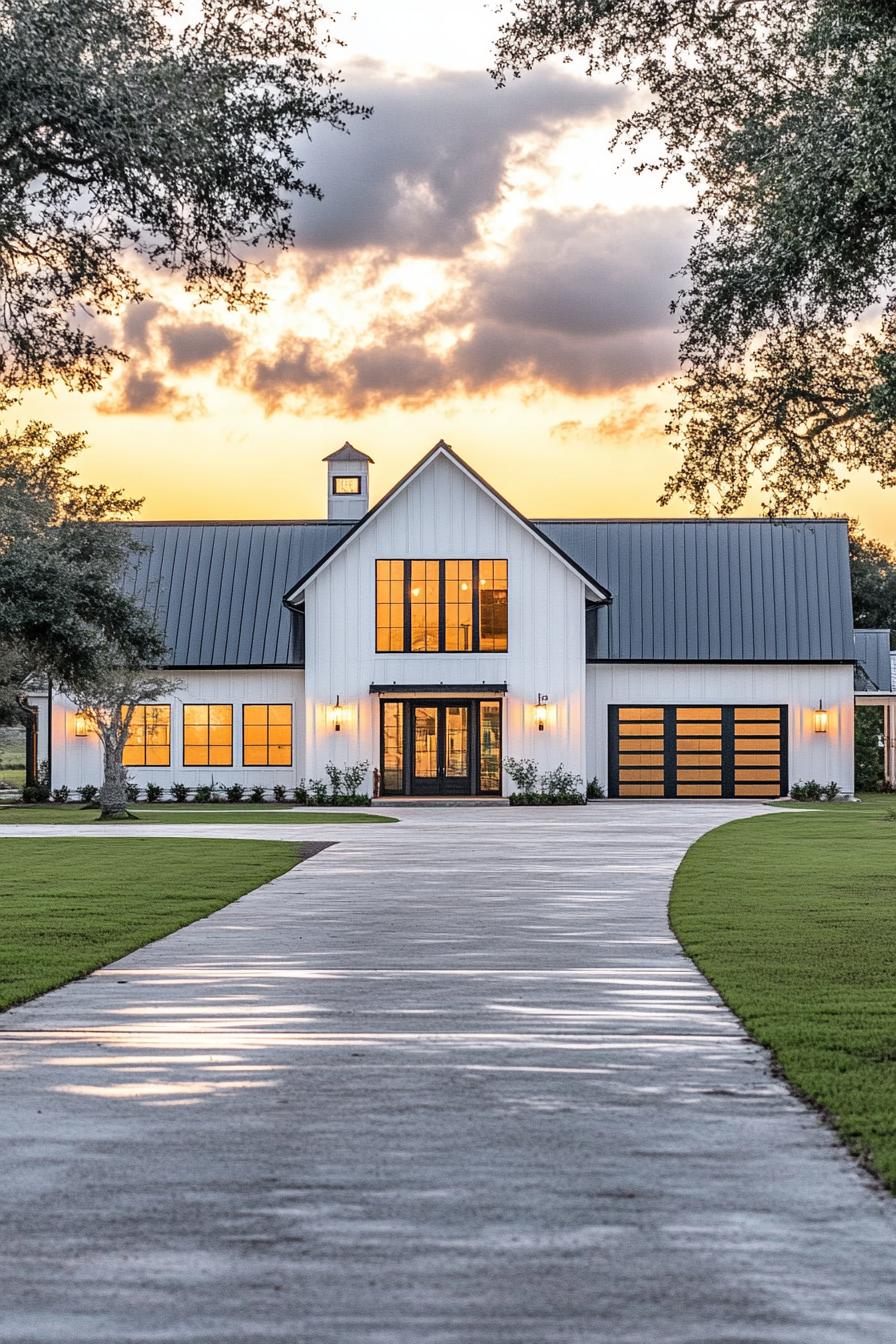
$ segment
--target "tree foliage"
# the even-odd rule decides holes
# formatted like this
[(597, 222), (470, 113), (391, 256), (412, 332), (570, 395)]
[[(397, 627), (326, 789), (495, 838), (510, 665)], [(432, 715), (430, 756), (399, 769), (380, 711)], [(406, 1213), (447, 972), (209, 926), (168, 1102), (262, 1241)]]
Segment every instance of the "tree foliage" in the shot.
[(883, 543), (867, 536), (861, 526), (854, 520), (850, 520), (849, 543), (854, 623), (858, 628), (873, 629), (889, 629), (891, 633), (891, 646), (896, 649), (896, 553)]
[(304, 175), (297, 142), (318, 122), (339, 126), (359, 109), (343, 94), (339, 73), (327, 67), (330, 16), (313, 0), (97, 0), (0, 0), (0, 383), (7, 389), (49, 386), (56, 378), (79, 390), (96, 388), (115, 356), (97, 320), (146, 295), (143, 277), (153, 269), (179, 274), (198, 297), (257, 307), (262, 299), (248, 279), (246, 259), (257, 249), (290, 241), (290, 198), (320, 192)]
[(58, 433), (35, 421), (18, 434), (0, 433), (0, 702), (15, 701), (23, 676), (38, 671), (61, 683), (91, 677), (108, 665), (110, 647), (114, 647), (117, 664), (133, 667), (158, 664), (166, 649), (149, 613), (134, 605), (122, 581), (133, 550), (128, 528), (111, 525), (131, 515), (140, 502), (107, 487), (80, 484), (71, 463), (84, 446), (82, 435)]
[(635, 111), (619, 125), (618, 140), (634, 149), (660, 143), (659, 153), (641, 165), (686, 171), (696, 192), (697, 230), (678, 303), (683, 370), (670, 431), (683, 457), (662, 498), (681, 493), (700, 511), (736, 509), (757, 472), (771, 510), (805, 508), (819, 492), (837, 491), (853, 471), (866, 467), (885, 485), (896, 484), (896, 176), (891, 169), (896, 157), (896, 13), (890, 0), (610, 0), (516, 0), (500, 32), (495, 73), (501, 81), (557, 53), (585, 56), (589, 72), (611, 71), (641, 91)]

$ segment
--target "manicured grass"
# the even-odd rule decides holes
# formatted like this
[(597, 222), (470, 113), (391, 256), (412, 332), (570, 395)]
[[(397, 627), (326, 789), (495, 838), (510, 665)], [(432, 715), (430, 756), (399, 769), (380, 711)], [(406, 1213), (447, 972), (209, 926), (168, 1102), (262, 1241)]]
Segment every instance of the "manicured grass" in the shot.
[(16, 766), (14, 767), (0, 767), (0, 784), (5, 785), (11, 788), (20, 789), (24, 788), (26, 773), (24, 766)]
[(769, 1048), (790, 1083), (828, 1116), (847, 1145), (896, 1193), (896, 799), (876, 796), (869, 803), (814, 805), (814, 810), (736, 821), (706, 835), (689, 850), (676, 875), (670, 902), (670, 923), (685, 949), (758, 1041)]
[(207, 915), (284, 872), (318, 848), (298, 843), (278, 841), (48, 838), (0, 839), (0, 1010), (85, 975), (143, 945)]
[[(178, 806), (172, 805), (153, 806), (133, 804), (128, 806), (137, 819), (113, 823), (124, 827), (137, 825), (141, 822), (156, 824), (262, 824), (303, 825), (373, 823), (391, 822), (397, 819), (370, 812), (358, 812), (340, 809), (293, 812), (281, 806), (271, 805), (240, 806), (227, 804)], [(0, 826), (10, 824), (95, 824), (99, 818), (98, 810), (70, 804), (43, 806), (37, 805), (0, 807)]]

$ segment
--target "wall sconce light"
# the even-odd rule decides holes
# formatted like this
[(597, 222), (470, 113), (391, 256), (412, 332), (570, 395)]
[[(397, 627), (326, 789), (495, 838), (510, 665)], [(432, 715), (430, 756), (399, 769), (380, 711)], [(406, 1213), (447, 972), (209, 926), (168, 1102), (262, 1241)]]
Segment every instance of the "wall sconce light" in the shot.
[(535, 718), (538, 731), (544, 731), (547, 715), (547, 709), (548, 695), (543, 693), (538, 693), (535, 709)]
[(330, 709), (330, 718), (335, 732), (340, 732), (341, 730), (344, 709), (341, 705), (340, 700), (340, 696), (337, 694), (335, 702)]
[(826, 733), (828, 730), (828, 711), (823, 708), (823, 704), (820, 699), (818, 709), (814, 711), (814, 731), (817, 733)]
[(75, 715), (74, 733), (76, 737), (86, 737), (89, 733), (89, 722), (88, 717), (83, 711), (78, 711)]

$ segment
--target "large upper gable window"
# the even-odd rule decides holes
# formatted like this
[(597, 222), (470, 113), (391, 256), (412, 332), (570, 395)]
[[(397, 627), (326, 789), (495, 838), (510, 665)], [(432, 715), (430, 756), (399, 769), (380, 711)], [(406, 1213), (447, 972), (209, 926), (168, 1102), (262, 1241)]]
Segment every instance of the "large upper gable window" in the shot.
[(459, 560), (403, 560), (385, 559), (376, 561), (376, 652), (506, 652), (508, 645), (508, 594), (507, 561), (503, 559)]

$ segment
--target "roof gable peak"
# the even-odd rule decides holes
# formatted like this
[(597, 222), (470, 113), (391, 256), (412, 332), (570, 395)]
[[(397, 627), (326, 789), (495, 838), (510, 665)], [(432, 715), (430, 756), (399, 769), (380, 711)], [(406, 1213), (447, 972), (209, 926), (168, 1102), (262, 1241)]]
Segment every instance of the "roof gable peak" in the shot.
[(347, 460), (373, 462), (374, 460), (362, 451), (357, 449), (347, 440), (341, 447), (323, 458), (324, 462)]
[(310, 579), (329, 564), (336, 554), (382, 510), (386, 507), (439, 457), (444, 457), (549, 550), (553, 551), (565, 566), (576, 573), (585, 583), (593, 599), (600, 603), (613, 601), (611, 593), (555, 542), (522, 514), (480, 476), (444, 439), (440, 439), (384, 496), (337, 541), (331, 549), (288, 590), (283, 599), (287, 606), (295, 605)]

